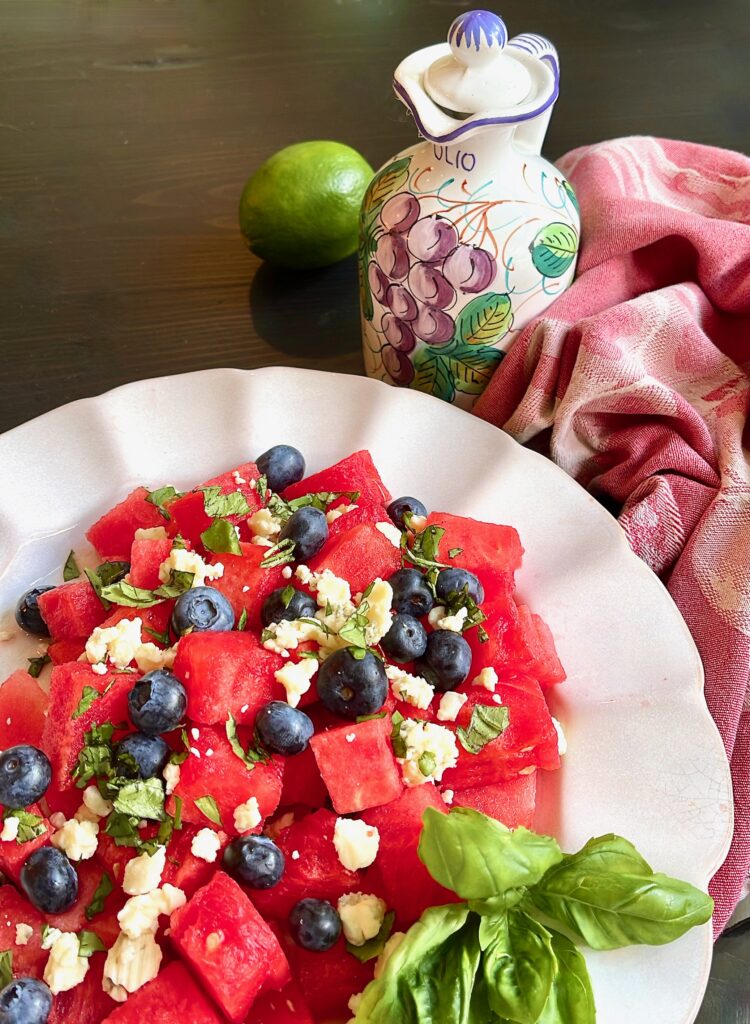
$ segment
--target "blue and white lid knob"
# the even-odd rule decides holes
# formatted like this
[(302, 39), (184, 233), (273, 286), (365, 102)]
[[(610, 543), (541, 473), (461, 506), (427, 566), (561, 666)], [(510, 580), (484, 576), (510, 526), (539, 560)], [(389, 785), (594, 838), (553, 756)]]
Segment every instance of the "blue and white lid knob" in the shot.
[(448, 41), (454, 58), (466, 67), (476, 68), (491, 63), (504, 48), (508, 40), (508, 33), (503, 19), (492, 12), (484, 10), (473, 10), (458, 16), (453, 22), (448, 33)]

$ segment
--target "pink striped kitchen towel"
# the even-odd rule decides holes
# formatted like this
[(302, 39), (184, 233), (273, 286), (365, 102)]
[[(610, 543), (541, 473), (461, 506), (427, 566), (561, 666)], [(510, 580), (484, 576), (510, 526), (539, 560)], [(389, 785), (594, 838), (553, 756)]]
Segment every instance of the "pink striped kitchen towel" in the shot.
[(721, 931), (742, 893), (750, 866), (750, 431), (750, 159), (737, 153), (676, 141), (634, 136), (577, 149), (558, 161), (580, 200), (583, 229), (577, 280), (564, 295), (520, 333), (474, 410), (524, 443), (549, 427), (551, 457), (586, 488), (623, 506), (619, 520), (634, 551), (663, 578), (689, 626), (705, 665), (707, 702), (722, 735), (731, 764), (735, 806), (735, 834), (728, 857), (713, 880), (715, 935)]

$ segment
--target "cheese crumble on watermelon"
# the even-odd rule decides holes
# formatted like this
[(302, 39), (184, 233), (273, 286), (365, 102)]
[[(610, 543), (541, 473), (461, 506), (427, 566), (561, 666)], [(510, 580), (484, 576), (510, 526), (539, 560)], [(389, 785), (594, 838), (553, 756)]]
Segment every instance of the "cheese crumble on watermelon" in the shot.
[(206, 1024), (327, 1020), (346, 1017), (403, 934), (427, 908), (457, 899), (429, 875), (417, 852), (425, 810), (448, 814), (448, 806), (473, 807), (513, 828), (532, 824), (538, 773), (557, 769), (566, 746), (563, 728), (549, 713), (544, 690), (565, 679), (550, 630), (534, 611), (516, 598), (514, 578), (524, 554), (516, 529), (432, 510), (409, 498), (393, 500), (369, 453), (362, 450), (306, 478), (301, 453), (283, 444), (186, 492), (138, 487), (86, 532), (102, 562), (81, 576), (72, 557), (61, 585), (24, 595), (17, 614), (20, 627), (49, 639), (52, 673), (45, 687), (20, 668), (0, 688), (0, 759), (32, 758), (16, 790), (3, 789), (0, 869), (10, 881), (0, 889), (0, 959), (8, 977), (40, 979), (51, 991), (51, 1011), (33, 1024), (63, 1019), (124, 1024), (174, 1008), (175, 1018)]

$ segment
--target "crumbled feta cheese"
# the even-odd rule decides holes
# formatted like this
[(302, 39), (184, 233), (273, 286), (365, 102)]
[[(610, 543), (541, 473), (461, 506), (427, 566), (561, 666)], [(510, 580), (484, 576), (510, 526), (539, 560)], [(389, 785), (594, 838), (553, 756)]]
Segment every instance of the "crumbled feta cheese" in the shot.
[(247, 480), (240, 474), (239, 470), (232, 470), (232, 476), (234, 481), (238, 486), (242, 484), (247, 484)]
[(58, 935), (50, 949), (50, 954), (44, 970), (43, 978), (53, 995), (70, 990), (82, 982), (89, 970), (89, 962), (87, 958), (79, 956), (79, 941), (77, 935), (71, 932), (63, 932)]
[(50, 950), (59, 937), (64, 933), (62, 931), (54, 927), (49, 927), (43, 935), (40, 944), (42, 950)]
[(315, 582), (316, 574), (311, 571), (308, 566), (303, 563), (297, 566), (294, 572), (294, 574), (298, 580), (311, 589), (314, 589), (313, 583)]
[(464, 703), (468, 699), (466, 695), (453, 691), (447, 691), (441, 698), (437, 713), (437, 719), (440, 721), (446, 721), (455, 722), (460, 711)]
[(567, 740), (561, 724), (553, 715), (552, 717), (552, 721), (557, 733), (558, 741), (558, 752), (562, 757), (567, 751)]
[(11, 842), (17, 840), (20, 823), (19, 819), (11, 814), (3, 823), (2, 831), (0, 833), (0, 841), (7, 842)]
[(427, 682), (424, 678), (407, 673), (397, 666), (388, 665), (385, 670), (387, 676), (391, 682), (391, 688), (394, 695), (397, 699), (423, 710), (428, 708), (434, 696), (434, 687)]
[(483, 687), (493, 693), (498, 683), (498, 677), (494, 667), (484, 667), (481, 671), (472, 681), (472, 685)]
[(274, 516), (270, 510), (266, 508), (261, 508), (254, 513), (247, 522), (253, 534), (267, 539), (276, 538), (281, 531), (282, 525), (281, 520)]
[(91, 822), (98, 824), (100, 820), (100, 817), (87, 807), (84, 802), (78, 809), (73, 816), (77, 821), (82, 822), (84, 821)]
[(127, 667), (134, 659), (137, 649), (141, 646), (142, 640), (141, 633), (142, 621), (139, 616), (131, 619), (124, 619), (110, 627), (96, 627), (86, 643), (85, 652), (87, 658), (90, 663), (103, 663), (109, 659), (116, 667), (121, 669)]
[(371, 646), (378, 644), (391, 627), (392, 621), (391, 611), (393, 598), (393, 591), (389, 582), (377, 578), (371, 586), (370, 592), (367, 597), (363, 599), (363, 605), (367, 604), (366, 615), (368, 625), (365, 630), (366, 643)]
[(207, 564), (201, 556), (195, 552), (180, 548), (173, 548), (168, 558), (159, 567), (159, 580), (165, 584), (169, 579), (172, 571), (193, 573), (192, 588), (205, 585), (207, 580), (216, 580), (222, 577), (224, 573), (224, 565), (219, 562), (213, 565)]
[(497, 694), (493, 694), (492, 699), (493, 703), (497, 705), (502, 705), (503, 701), (501, 695)]
[(162, 960), (162, 950), (156, 941), (153, 933), (147, 932), (134, 938), (122, 932), (108, 952), (104, 967), (103, 982), (103, 989), (115, 1001), (124, 1002), (130, 993), (134, 992), (157, 976)]
[(395, 548), (400, 548), (401, 544), (401, 532), (393, 523), (387, 522), (380, 522), (375, 524), (377, 530), (391, 542)]
[(409, 525), (412, 531), (417, 534), (421, 534), (425, 529), (427, 525), (427, 517), (413, 513), (409, 521)]
[(15, 925), (15, 944), (18, 946), (26, 946), (33, 935), (34, 930), (31, 925), (22, 922)]
[(326, 568), (321, 574), (317, 574), (316, 587), (315, 585), (316, 599), (319, 607), (324, 608), (329, 604), (333, 607), (347, 606), (351, 605), (351, 592), (349, 582), (339, 577)]
[[(399, 728), (400, 736), (406, 746), (406, 757), (396, 758), (402, 766), (402, 775), (407, 786), (411, 787), (442, 779), (444, 771), (455, 766), (458, 759), (458, 750), (453, 732), (442, 726), (420, 720), (404, 719)], [(427, 771), (423, 771), (427, 760), (434, 762)]]
[(445, 607), (441, 605), (435, 605), (428, 614), (428, 624), (434, 628), (437, 628), (437, 624), (444, 618), (447, 613), (447, 611)]
[(445, 804), (450, 805), (453, 803), (455, 794), (452, 789), (445, 789), (441, 795), (443, 800)]
[(66, 821), (62, 828), (55, 832), (51, 838), (52, 845), (63, 851), (70, 860), (76, 862), (90, 859), (95, 855), (97, 848), (99, 827), (97, 823), (89, 821), (81, 821), (73, 818)]
[(167, 796), (171, 795), (175, 790), (180, 780), (180, 766), (176, 764), (168, 763), (165, 767), (162, 773), (165, 783), (165, 792)]
[(166, 863), (166, 847), (160, 845), (152, 855), (147, 852), (142, 853), (129, 861), (125, 867), (122, 887), (125, 893), (132, 896), (145, 895), (158, 888)]
[(291, 566), (287, 565), (283, 567), (281, 575), (286, 580), (292, 579), (293, 573)]
[(92, 670), (95, 674), (102, 675), (106, 675), (108, 670), (105, 663), (96, 663), (91, 666)]
[(186, 898), (183, 890), (166, 883), (163, 887), (144, 894), (136, 895), (127, 900), (117, 916), (121, 931), (133, 939), (147, 933), (155, 933), (158, 926), (158, 919), (161, 914), (167, 915), (185, 904)]
[(193, 740), (197, 741), (199, 739), (200, 735), (200, 730), (196, 727), (192, 727), (191, 730), (191, 735), (193, 739)]
[(267, 628), (267, 638), (262, 645), (267, 649), (283, 655), (284, 651), (296, 650), (299, 644), (308, 640), (313, 640), (319, 643), (325, 638), (322, 629), (313, 623), (296, 620), (283, 620), (277, 623), (271, 623)]
[(326, 519), (329, 525), (337, 520), (344, 515), (359, 508), (356, 504), (345, 504), (329, 510), (326, 514)]
[(248, 585), (243, 585), (242, 590), (243, 593), (246, 593), (250, 591), (250, 586)]
[(346, 940), (353, 945), (360, 946), (378, 934), (382, 926), (387, 908), (383, 900), (374, 895), (357, 892), (343, 895), (339, 898), (337, 907)]
[(236, 806), (233, 813), (234, 825), (237, 832), (244, 833), (256, 828), (262, 822), (262, 817), (256, 797), (252, 796), (247, 801)]
[(305, 658), (298, 662), (289, 662), (274, 673), (274, 678), (285, 688), (287, 703), (296, 708), (302, 696), (310, 689), (312, 680), (319, 667), (317, 659), (313, 658)]
[(166, 529), (162, 526), (147, 528), (137, 528), (134, 536), (136, 540), (168, 540), (168, 535)]
[(151, 642), (147, 642), (140, 645), (135, 654), (135, 660), (140, 672), (146, 673), (162, 668), (172, 668), (178, 651), (176, 646), (165, 649), (161, 649)]
[(352, 871), (370, 866), (375, 860), (378, 852), (379, 844), (379, 833), (377, 828), (369, 825), (360, 819), (353, 819), (338, 817), (334, 827), (333, 843), (339, 860), (344, 867)]
[(388, 962), (406, 937), (406, 933), (398, 931), (393, 933), (387, 941), (381, 953), (376, 960), (374, 971), (374, 977), (379, 979), (386, 967)]
[(348, 743), (352, 743), (355, 742), (356, 738), (356, 733), (353, 732), (351, 733), (346, 734), (345, 738)]
[(218, 854), (221, 848), (221, 841), (217, 833), (212, 828), (203, 828), (193, 837), (191, 845), (191, 853), (196, 857), (210, 863), (214, 863), (217, 859)]
[(83, 804), (99, 818), (107, 817), (113, 811), (113, 806), (111, 802), (105, 799), (95, 785), (90, 785), (83, 791)]
[(291, 854), (291, 858), (296, 861), (300, 859), (300, 854), (298, 850), (294, 850)]
[(468, 616), (467, 608), (461, 606), (455, 614), (445, 614), (434, 623), (434, 628), (441, 630), (449, 630), (457, 633), (461, 633), (465, 622)]
[(257, 535), (252, 538), (251, 542), (253, 545), (265, 547), (270, 548), (275, 546), (273, 541), (263, 536)]

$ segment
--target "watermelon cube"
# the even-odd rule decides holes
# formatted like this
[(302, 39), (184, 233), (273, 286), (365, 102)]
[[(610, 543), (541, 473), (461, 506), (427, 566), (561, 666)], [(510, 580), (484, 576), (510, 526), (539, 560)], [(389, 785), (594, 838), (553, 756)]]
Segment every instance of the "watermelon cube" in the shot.
[(311, 952), (295, 945), (289, 948), (288, 953), (294, 974), (305, 1000), (316, 1020), (324, 1021), (349, 1019), (348, 1001), (352, 995), (359, 992), (372, 980), (375, 960), (361, 963), (347, 951), (342, 937), (332, 948), (324, 952)]
[(274, 674), (284, 663), (279, 655), (264, 648), (257, 636), (247, 632), (215, 632), (207, 631), (189, 634), (180, 640), (173, 669), (175, 674), (183, 683), (188, 695), (188, 715), (194, 722), (209, 724), (226, 723), (230, 711), (239, 724), (253, 725), (258, 711), (269, 701), (286, 699), (283, 685), (276, 681)]
[[(72, 989), (58, 994), (54, 998), (48, 1024), (100, 1024), (118, 1005), (103, 989), (103, 972), (106, 956), (100, 951), (90, 958), (88, 971), (83, 981)], [(128, 1000), (127, 1006), (135, 997), (131, 996)]]
[(142, 642), (154, 642), (160, 646), (164, 646), (146, 631), (150, 629), (159, 634), (168, 633), (171, 616), (175, 601), (171, 600), (166, 600), (147, 608), (137, 609), (122, 606), (114, 607), (102, 623), (100, 628), (109, 628), (124, 620), (132, 620), (137, 617), (142, 621)]
[(254, 1003), (246, 1024), (314, 1024), (313, 1020), (298, 984), (293, 980), (284, 988), (277, 992), (269, 992), (259, 997)]
[[(216, 862), (210, 863), (194, 855), (191, 849), (193, 839), (198, 832), (200, 826), (184, 824), (182, 829), (175, 832), (168, 846), (166, 867), (162, 877), (162, 884), (169, 883), (183, 890), (188, 897), (209, 881), (216, 868), (216, 864), (220, 864), (223, 850), (229, 840), (228, 834), (220, 830), (215, 831), (221, 843)], [(208, 827), (210, 823), (204, 822), (200, 827)]]
[(161, 538), (134, 538), (130, 553), (130, 581), (133, 586), (146, 589), (156, 589), (160, 584), (159, 570), (162, 563), (169, 558), (172, 547), (172, 542), (170, 538), (162, 539)]
[(170, 925), (172, 942), (230, 1021), (239, 1023), (245, 1020), (255, 999), (264, 991), (282, 989), (290, 980), (289, 965), (276, 937), (237, 883), (220, 870), (207, 885), (196, 892), (186, 904), (171, 915)]
[(400, 550), (373, 524), (365, 523), (343, 532), (327, 542), (320, 553), (310, 560), (310, 569), (321, 573), (327, 568), (335, 575), (348, 581), (353, 593), (363, 592), (375, 578), (387, 579), (401, 567)]
[(48, 645), (47, 652), (53, 665), (58, 665), (67, 663), (73, 661), (77, 661), (84, 652), (86, 638), (77, 638), (79, 639), (53, 641)]
[(452, 802), (453, 806), (470, 807), (501, 822), (511, 829), (521, 826), (531, 828), (534, 819), (536, 787), (536, 770), (526, 770), (530, 773), (490, 785), (455, 791)]
[(521, 566), (523, 550), (518, 533), (514, 527), (483, 522), (469, 517), (459, 516), (443, 512), (433, 512), (428, 517), (428, 524), (442, 527), (445, 531), (440, 544), (440, 554), (445, 557), (451, 549), (461, 548), (460, 552), (453, 557), (452, 564), (464, 567), (480, 576), (490, 567), (497, 573), (512, 575)]
[[(45, 922), (43, 916), (33, 907), (29, 901), (12, 886), (7, 884), (0, 887), (0, 950), (13, 950), (13, 977), (29, 976), (41, 978), (49, 953), (41, 949), (41, 932)], [(16, 928), (17, 924), (27, 924), (34, 930), (26, 945), (16, 945)]]
[(45, 722), (45, 714), (48, 704), (48, 697), (37, 681), (24, 670), (17, 670), (8, 677), (0, 688), (0, 749), (20, 744), (28, 744), (39, 746)]
[(395, 760), (390, 740), (392, 728), (391, 717), (387, 716), (359, 723), (349, 723), (315, 735), (310, 741), (320, 773), (331, 797), (334, 808), (341, 815), (388, 803), (399, 796), (403, 788), (402, 779)]
[(455, 894), (439, 885), (431, 876), (419, 858), (417, 851), (424, 812), (428, 806), (447, 814), (447, 809), (434, 785), (423, 785), (404, 790), (400, 797), (389, 804), (363, 812), (361, 816), (367, 823), (376, 827), (380, 836), (378, 855), (375, 865), (382, 880), (385, 902), (396, 912), (398, 927), (409, 927), (427, 907), (454, 902), (458, 899)]
[(281, 806), (303, 805), (314, 810), (324, 806), (327, 800), (328, 793), (317, 765), (312, 749), (309, 745), (302, 753), (286, 758), (284, 772), (284, 785), (281, 798)]
[[(356, 507), (335, 519), (329, 526), (329, 540), (356, 526), (367, 524), (373, 525), (377, 523), (390, 522), (390, 518), (383, 503), (360, 499), (354, 503)], [(345, 507), (350, 504), (347, 499), (333, 502), (331, 507), (334, 509), (341, 506)]]
[(222, 1024), (222, 1018), (218, 1011), (205, 996), (188, 969), (178, 960), (163, 968), (157, 977), (129, 996), (126, 1002), (118, 1006), (104, 1019), (104, 1024), (142, 1024), (145, 1020), (152, 1024), (173, 1024), (178, 1021), (184, 1024)]
[(249, 890), (250, 899), (264, 916), (285, 921), (293, 906), (302, 898), (309, 897), (328, 900), (334, 904), (342, 894), (362, 889), (361, 873), (348, 870), (341, 863), (333, 843), (336, 815), (325, 808), (300, 819), (280, 832), (276, 840), (285, 857), (285, 872), (278, 884), (267, 890)]
[(228, 516), (229, 520), (237, 526), (262, 505), (254, 485), (260, 475), (254, 463), (246, 463), (234, 469), (215, 477), (170, 503), (169, 508), (172, 530), (191, 542), (197, 551), (205, 551), (200, 536), (211, 524), (212, 518), (205, 512), (205, 497), (201, 488), (219, 487), (221, 494), (240, 492), (245, 498), (250, 511), (244, 515)]
[(146, 529), (165, 525), (165, 521), (156, 506), (146, 501), (149, 491), (144, 487), (137, 487), (124, 500), (111, 509), (92, 525), (86, 534), (87, 538), (101, 556), (108, 559), (126, 559), (130, 550), (136, 530), (140, 528)]
[[(232, 835), (238, 834), (234, 824), (234, 809), (254, 796), (258, 802), (260, 813), (264, 819), (275, 811), (281, 798), (284, 760), (276, 755), (267, 763), (257, 763), (250, 769), (234, 751), (227, 738), (225, 729), (211, 726), (190, 727), (191, 753), (181, 767), (180, 780), (167, 806), (173, 809), (175, 795), (183, 800), (182, 815), (184, 821), (203, 827), (217, 827), (195, 802), (206, 796), (213, 797), (218, 807), (223, 830)], [(251, 733), (241, 730), (240, 740), (246, 750), (251, 740)]]
[(40, 835), (25, 841), (22, 832), (17, 839), (0, 841), (0, 871), (16, 883), (19, 883), (21, 868), (32, 852), (39, 848), (48, 844), (53, 830), (43, 811), (38, 804), (32, 804), (25, 810), (30, 814), (34, 815), (40, 819), (39, 825), (44, 828)]
[(114, 943), (120, 931), (117, 914), (124, 904), (126, 896), (118, 885), (106, 899), (103, 910), (95, 915), (89, 920), (86, 915), (86, 911), (93, 899), (106, 871), (104, 863), (96, 856), (75, 865), (78, 876), (78, 897), (73, 906), (63, 913), (46, 915), (48, 924), (61, 930), (75, 932), (85, 929), (95, 932), (107, 948)]
[(247, 612), (249, 629), (261, 630), (261, 608), (265, 598), (274, 590), (287, 584), (282, 574), (283, 566), (263, 568), (259, 565), (267, 552), (266, 548), (246, 542), (240, 542), (241, 555), (224, 554), (212, 555), (209, 559), (210, 563), (220, 562), (224, 567), (224, 575), (211, 585), (225, 595), (232, 605), (237, 621), (241, 617), (243, 610)]
[(532, 613), (526, 605), (520, 605), (518, 611), (523, 638), (528, 654), (528, 670), (539, 682), (543, 687), (562, 682), (566, 679), (566, 674), (557, 654), (553, 635), (548, 626), (540, 616)]
[(88, 579), (80, 579), (60, 585), (40, 595), (38, 601), (39, 609), (54, 641), (88, 638), (95, 628), (103, 622), (106, 616), (106, 612)]
[(369, 452), (364, 449), (348, 456), (337, 463), (290, 486), (281, 495), (287, 500), (311, 493), (328, 492), (349, 492), (358, 491), (360, 495), (356, 502), (361, 500), (386, 505), (390, 502), (391, 496), (384, 484)]

